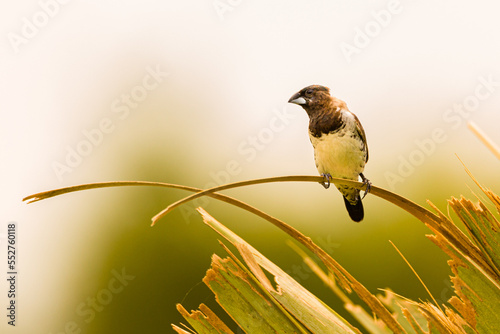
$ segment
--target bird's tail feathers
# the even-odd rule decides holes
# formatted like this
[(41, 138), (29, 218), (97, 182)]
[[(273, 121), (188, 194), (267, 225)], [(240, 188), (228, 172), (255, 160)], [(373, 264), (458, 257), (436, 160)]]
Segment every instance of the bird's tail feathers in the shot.
[(352, 204), (346, 199), (348, 198), (343, 197), (344, 199), (345, 205), (351, 219), (356, 222), (360, 222), (364, 217), (364, 211), (361, 199), (357, 200), (356, 204)]

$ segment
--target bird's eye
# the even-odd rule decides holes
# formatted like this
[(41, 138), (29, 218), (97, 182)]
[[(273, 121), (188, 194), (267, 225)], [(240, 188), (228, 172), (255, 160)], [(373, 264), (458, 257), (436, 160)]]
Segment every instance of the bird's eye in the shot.
[(305, 94), (309, 96), (313, 94), (313, 89), (310, 89), (306, 90)]

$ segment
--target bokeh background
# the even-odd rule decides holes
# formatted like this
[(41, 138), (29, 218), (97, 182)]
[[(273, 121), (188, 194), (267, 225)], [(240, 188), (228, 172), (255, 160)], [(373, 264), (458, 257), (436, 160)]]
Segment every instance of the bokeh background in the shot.
[[(204, 225), (191, 204), (178, 209), (151, 228), (150, 217), (187, 193), (176, 190), (139, 187), (85, 191), (26, 205), (20, 199), (36, 192), (82, 183), (117, 180), (161, 181), (198, 187), (270, 176), (317, 174), (307, 133), (307, 115), (300, 107), (286, 103), (291, 95), (308, 84), (325, 84), (358, 115), (367, 134), (371, 158), (364, 172), (375, 185), (389, 189), (425, 206), (427, 198), (446, 213), (448, 197), (480, 193), (457, 160), (457, 154), (481, 183), (499, 192), (498, 161), (465, 126), (472, 120), (495, 141), (500, 144), (500, 49), (497, 1), (290, 1), (207, 0), (203, 1), (87, 1), (25, 0), (0, 4), (1, 47), (1, 167), (0, 304), (6, 308), (6, 237), (8, 221), (18, 223), (18, 322), (14, 330), (2, 315), (1, 333), (170, 333), (170, 324), (184, 322), (174, 307), (180, 301), (189, 311), (203, 302), (222, 314), (208, 288), (200, 283), (214, 253), (224, 256), (216, 234)], [(316, 184), (283, 183), (253, 186), (226, 192), (292, 224), (320, 244), (373, 293), (388, 287), (409, 298), (427, 300), (429, 296), (389, 243), (391, 239), (406, 256), (441, 303), (452, 295), (446, 258), (424, 235), (430, 231), (408, 214), (372, 195), (364, 199), (366, 218), (360, 225), (349, 220), (339, 193)], [(241, 210), (204, 198), (197, 202), (348, 319), (338, 299), (302, 265), (299, 258), (286, 244), (287, 236), (266, 222)]]

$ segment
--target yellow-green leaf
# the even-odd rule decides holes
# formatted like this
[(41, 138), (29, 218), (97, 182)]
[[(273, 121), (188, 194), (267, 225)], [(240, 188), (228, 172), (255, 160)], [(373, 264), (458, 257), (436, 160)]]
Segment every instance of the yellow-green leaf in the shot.
[[(199, 307), (200, 310), (192, 311), (190, 314), (181, 304), (177, 304), (177, 309), (186, 320), (196, 329), (199, 334), (234, 334), (206, 305), (202, 304)], [(179, 333), (190, 333), (185, 330), (178, 327), (174, 325), (171, 326)]]
[(451, 297), (450, 302), (468, 324), (479, 333), (489, 334), (492, 333), (500, 333), (500, 286), (476, 264), (450, 244), (448, 240), (438, 233), (436, 236), (427, 236), (448, 254), (452, 258), (448, 262), (452, 270), (455, 275), (452, 280), (457, 296)]
[(309, 333), (298, 324), (282, 310), (276, 306), (274, 302), (246, 271), (239, 266), (233, 259), (229, 258), (222, 259), (216, 255), (212, 256), (212, 268), (208, 270), (206, 275), (203, 280), (215, 294), (218, 302), (246, 333)]
[[(205, 222), (234, 245), (236, 246), (254, 276), (258, 279), (259, 285), (263, 287), (267, 293), (278, 302), (281, 306), (304, 326), (309, 331), (316, 334), (349, 333), (360, 333), (357, 329), (352, 326), (346, 321), (277, 266), (266, 258), (250, 245), (219, 222), (202, 209), (198, 208)], [(275, 289), (262, 271), (262, 268), (274, 276), (277, 286)]]

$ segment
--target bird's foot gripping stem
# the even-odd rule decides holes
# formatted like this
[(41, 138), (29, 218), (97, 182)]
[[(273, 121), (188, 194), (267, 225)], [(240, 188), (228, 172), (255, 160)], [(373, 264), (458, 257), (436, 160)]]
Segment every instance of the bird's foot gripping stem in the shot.
[(363, 184), (366, 185), (366, 191), (365, 189), (364, 194), (362, 198), (363, 199), (369, 193), (371, 189), (371, 185), (372, 185), (370, 181), (362, 174), (364, 173), (360, 173), (360, 176), (362, 179)]
[(319, 183), (326, 189), (328, 189), (330, 187), (332, 176), (328, 173), (322, 173), (322, 175), (324, 179), (324, 181)]

